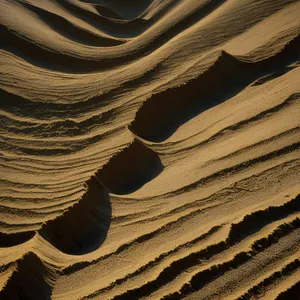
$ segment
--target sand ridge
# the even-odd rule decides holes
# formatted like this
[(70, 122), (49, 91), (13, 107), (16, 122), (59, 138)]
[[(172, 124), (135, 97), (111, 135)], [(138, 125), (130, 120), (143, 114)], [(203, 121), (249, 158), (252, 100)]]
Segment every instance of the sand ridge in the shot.
[(86, 0), (1, 0), (0, 5), (0, 246), (0, 299), (242, 299), (299, 299), (300, 179), (300, 2), (295, 0), (131, 0), (127, 1)]

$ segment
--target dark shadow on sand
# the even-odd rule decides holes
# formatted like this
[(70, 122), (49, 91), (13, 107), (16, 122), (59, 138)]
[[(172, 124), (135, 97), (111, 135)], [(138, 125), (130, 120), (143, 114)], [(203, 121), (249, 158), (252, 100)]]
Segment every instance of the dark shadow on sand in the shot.
[(250, 84), (257, 85), (280, 76), (291, 69), (288, 65), (300, 59), (300, 35), (286, 45), (281, 52), (274, 56), (264, 60), (255, 63), (242, 60), (222, 51), (213, 65), (201, 75), (185, 84), (154, 95), (149, 99), (145, 101), (140, 109), (137, 113), (134, 121), (130, 124), (129, 129), (137, 135), (147, 140), (155, 142), (159, 142), (163, 141), (169, 137), (183, 124), (205, 111), (224, 102), (236, 95), (244, 89)]

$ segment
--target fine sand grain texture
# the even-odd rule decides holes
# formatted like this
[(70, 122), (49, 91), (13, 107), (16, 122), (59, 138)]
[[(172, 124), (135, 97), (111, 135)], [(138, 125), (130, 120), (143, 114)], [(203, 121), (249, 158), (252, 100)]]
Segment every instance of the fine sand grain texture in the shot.
[(0, 300), (44, 300), (111, 299), (138, 300), (142, 299), (239, 300), (259, 299), (300, 300), (300, 0), (0, 0)]

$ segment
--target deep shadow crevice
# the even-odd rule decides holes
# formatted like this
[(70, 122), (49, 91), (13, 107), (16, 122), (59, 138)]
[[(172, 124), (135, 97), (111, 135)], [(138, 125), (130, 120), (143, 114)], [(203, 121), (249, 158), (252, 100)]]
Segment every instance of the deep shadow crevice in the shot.
[(163, 170), (163, 166), (157, 154), (152, 150), (147, 147), (141, 142), (134, 139), (133, 143), (113, 157), (110, 160), (103, 168), (98, 171), (96, 175), (107, 188), (111, 192), (117, 194), (127, 194), (135, 191), (160, 174)]
[(100, 247), (105, 240), (110, 226), (112, 210), (108, 193), (105, 188), (101, 185), (96, 177), (92, 177), (87, 183), (87, 190), (82, 199), (62, 215), (55, 219), (47, 222), (40, 230), (39, 233), (47, 240), (62, 252), (75, 255), (82, 255), (95, 250)]
[(214, 64), (196, 78), (180, 86), (166, 90), (160, 93), (154, 94), (150, 99), (146, 100), (138, 111), (134, 120), (129, 127), (132, 132), (144, 139), (156, 142), (160, 142), (170, 137), (180, 126), (201, 113), (235, 96), (251, 83), (264, 75), (272, 74), (271, 79), (281, 75), (290, 70), (288, 65), (300, 59), (300, 35), (299, 35), (285, 46), (282, 51), (271, 57), (257, 62), (251, 62), (235, 57), (224, 51), (221, 52)]

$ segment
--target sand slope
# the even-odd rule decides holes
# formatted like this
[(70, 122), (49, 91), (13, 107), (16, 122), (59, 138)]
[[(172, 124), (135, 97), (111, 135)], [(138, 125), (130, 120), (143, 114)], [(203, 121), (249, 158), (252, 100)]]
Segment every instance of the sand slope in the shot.
[(0, 299), (130, 299), (300, 299), (300, 180), (300, 2), (295, 0), (132, 0), (128, 1), (88, 0), (0, 0), (0, 175)]

